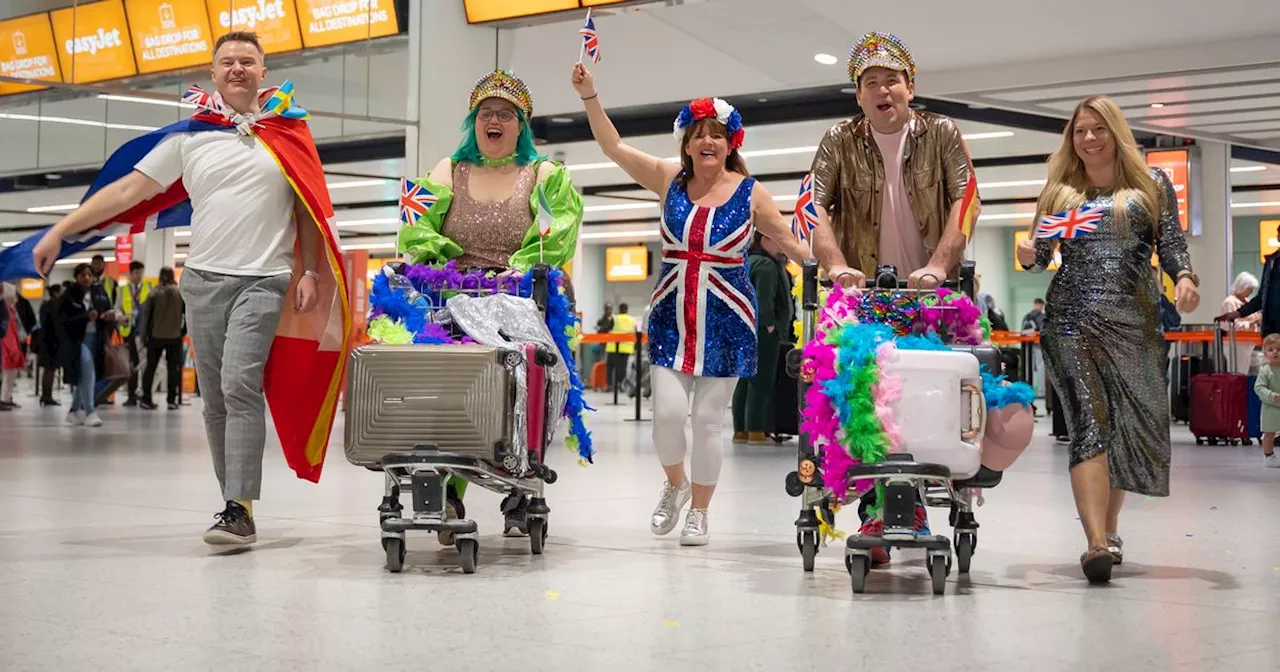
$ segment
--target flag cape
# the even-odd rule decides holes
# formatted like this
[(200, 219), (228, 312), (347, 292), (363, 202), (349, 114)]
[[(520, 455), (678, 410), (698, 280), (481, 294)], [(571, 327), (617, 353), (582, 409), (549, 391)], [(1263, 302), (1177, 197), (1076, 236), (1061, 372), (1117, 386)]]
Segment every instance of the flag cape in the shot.
[[(256, 120), (252, 132), (274, 159), (322, 235), (324, 254), (317, 261), (319, 302), (312, 312), (300, 315), (293, 310), (297, 279), (302, 277), (302, 254), (295, 248), (296, 267), (265, 370), (264, 389), (286, 460), (299, 477), (318, 483), (336, 410), (351, 330), (344, 265), (323, 168), (304, 116), (285, 110), (278, 115)], [(79, 252), (109, 236), (138, 233), (190, 224), (191, 206), (181, 179), (166, 190), (90, 230), (63, 242), (59, 259)], [(126, 175), (170, 133), (233, 131), (233, 123), (225, 116), (202, 109), (195, 116), (130, 140), (110, 155), (84, 199)], [(0, 280), (41, 277), (34, 267), (33, 249), (45, 232), (40, 231), (13, 247), (0, 250)], [(270, 105), (279, 101), (281, 91), (269, 88), (263, 95)], [(285, 95), (284, 106), (291, 104), (291, 96)]]

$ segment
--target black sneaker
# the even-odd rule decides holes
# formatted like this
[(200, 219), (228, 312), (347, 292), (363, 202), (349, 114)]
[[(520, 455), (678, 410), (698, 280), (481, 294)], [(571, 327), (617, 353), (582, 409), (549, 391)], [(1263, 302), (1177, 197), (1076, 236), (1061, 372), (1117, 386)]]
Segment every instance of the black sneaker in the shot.
[(505, 515), (504, 524), (504, 536), (511, 537), (522, 537), (528, 535), (528, 513), (529, 499), (523, 496), (518, 495), (509, 497), (503, 503), (502, 509)]
[(253, 519), (244, 507), (234, 502), (227, 502), (227, 508), (222, 512), (214, 516), (219, 520), (203, 534), (205, 543), (212, 545), (245, 545), (254, 543), (256, 539), (256, 529)]
[(144, 400), (139, 402), (138, 406), (143, 409), (148, 411), (155, 410), (158, 408), (153, 402)]
[(123, 407), (137, 407), (139, 404), (139, 400), (135, 398), (131, 398), (124, 402)]

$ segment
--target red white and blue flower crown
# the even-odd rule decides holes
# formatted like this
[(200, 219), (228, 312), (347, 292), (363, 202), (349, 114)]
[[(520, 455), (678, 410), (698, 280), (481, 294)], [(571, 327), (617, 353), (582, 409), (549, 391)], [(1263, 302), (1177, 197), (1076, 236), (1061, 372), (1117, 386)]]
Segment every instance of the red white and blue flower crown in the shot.
[(718, 98), (704, 98), (692, 101), (681, 110), (674, 122), (674, 135), (677, 140), (683, 140), (684, 134), (688, 127), (697, 121), (709, 118), (714, 119), (726, 127), (729, 137), (729, 144), (732, 149), (737, 149), (742, 146), (745, 135), (741, 114), (731, 105), (722, 99)]

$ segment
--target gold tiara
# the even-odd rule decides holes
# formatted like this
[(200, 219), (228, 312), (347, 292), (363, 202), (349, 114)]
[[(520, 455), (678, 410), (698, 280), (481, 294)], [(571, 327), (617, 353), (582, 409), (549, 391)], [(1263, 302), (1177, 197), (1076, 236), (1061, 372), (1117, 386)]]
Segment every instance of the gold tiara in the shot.
[(531, 95), (525, 83), (513, 73), (502, 70), (497, 70), (482, 77), (476, 84), (471, 93), (469, 109), (473, 110), (484, 100), (490, 98), (497, 98), (509, 101), (523, 111), (527, 119), (532, 117), (533, 104)]

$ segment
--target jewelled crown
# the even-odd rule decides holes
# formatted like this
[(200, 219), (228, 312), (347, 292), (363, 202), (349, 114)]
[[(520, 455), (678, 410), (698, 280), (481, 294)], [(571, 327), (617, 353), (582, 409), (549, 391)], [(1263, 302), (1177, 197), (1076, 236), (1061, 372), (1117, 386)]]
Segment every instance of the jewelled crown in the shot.
[(527, 118), (531, 118), (533, 106), (531, 95), (525, 83), (513, 73), (501, 70), (497, 70), (486, 75), (479, 80), (471, 93), (469, 109), (473, 110), (484, 100), (488, 98), (499, 98), (510, 102), (522, 110)]
[(863, 36), (861, 40), (851, 49), (848, 64), (848, 71), (851, 79), (856, 85), (862, 73), (873, 67), (882, 67), (897, 71), (905, 71), (909, 81), (914, 81), (916, 70), (915, 64), (910, 51), (900, 38), (891, 34), (882, 32), (870, 32)]

